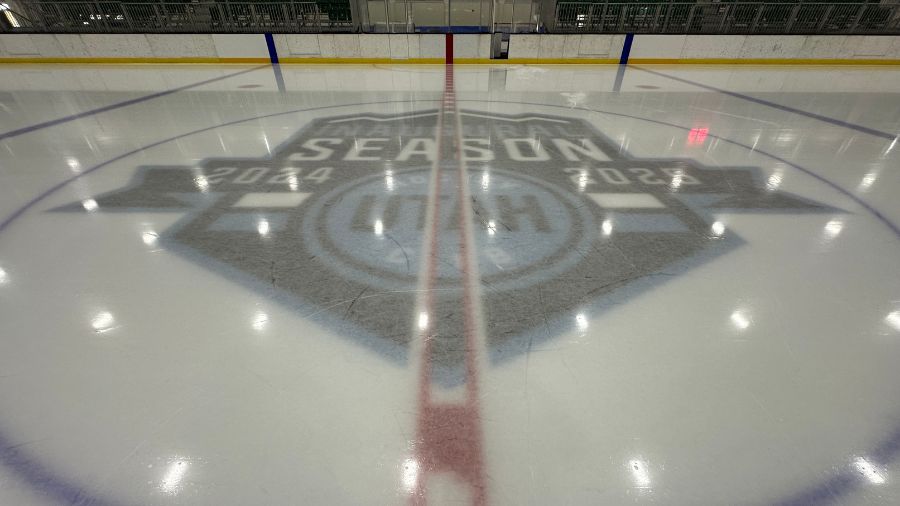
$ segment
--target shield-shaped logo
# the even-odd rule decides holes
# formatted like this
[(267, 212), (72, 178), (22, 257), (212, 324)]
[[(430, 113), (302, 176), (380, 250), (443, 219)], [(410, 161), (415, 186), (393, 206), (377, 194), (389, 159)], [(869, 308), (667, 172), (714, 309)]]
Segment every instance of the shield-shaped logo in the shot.
[[(549, 339), (582, 322), (586, 317), (741, 245), (743, 241), (714, 218), (717, 213), (816, 213), (834, 209), (781, 191), (755, 167), (708, 167), (686, 159), (637, 159), (582, 119), (542, 115), (508, 115), (463, 110), (462, 156), (468, 168), (475, 245), (489, 353), (495, 361), (527, 349), (537, 339)], [(142, 166), (128, 187), (59, 209), (69, 211), (151, 211), (184, 213), (184, 218), (161, 236), (161, 244), (201, 264), (292, 305), (307, 306), (306, 314), (388, 356), (403, 359), (409, 345), (427, 210), (429, 175), (437, 153), (435, 137), (439, 111), (429, 110), (397, 115), (361, 114), (315, 120), (263, 158), (209, 158), (193, 166)], [(440, 315), (433, 355), (436, 378), (448, 384), (460, 380), (464, 352), (453, 329), (460, 322), (459, 202), (450, 196), (455, 181), (444, 173), (441, 213), (432, 232), (440, 235), (435, 310)]]

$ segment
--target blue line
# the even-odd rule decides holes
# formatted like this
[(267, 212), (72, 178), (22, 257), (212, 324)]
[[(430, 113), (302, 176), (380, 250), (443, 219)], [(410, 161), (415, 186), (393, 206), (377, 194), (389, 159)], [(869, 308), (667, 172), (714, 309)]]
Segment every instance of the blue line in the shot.
[(273, 36), (271, 33), (265, 33), (264, 35), (268, 49), (270, 60), (273, 65), (279, 64), (279, 60)]
[(18, 476), (22, 477), (27, 484), (45, 496), (67, 505), (114, 506), (108, 500), (90, 495), (83, 487), (71, 482), (59, 479), (52, 471), (40, 463), (33, 460), (24, 452), (25, 446), (21, 443), (10, 441), (5, 434), (0, 433), (0, 462), (6, 467), (15, 471)]
[(629, 59), (634, 37), (634, 33), (627, 33), (625, 37), (623, 48), (621, 55), (619, 65), (627, 65)]
[(633, 66), (633, 68), (652, 74), (720, 93), (777, 109), (783, 111), (793, 113), (815, 119), (831, 124), (843, 127), (886, 139), (893, 140), (897, 138), (899, 134), (893, 134), (875, 129), (833, 118), (810, 112), (784, 105), (736, 92), (726, 90), (694, 81), (647, 69)]
[[(14, 446), (10, 446), (0, 453), (0, 461), (36, 490), (42, 490), (69, 503), (98, 505), (107, 504), (78, 486), (59, 477), (43, 466), (27, 457)], [(436, 100), (395, 100), (326, 106), (280, 112), (232, 121), (198, 129), (161, 140), (127, 152), (94, 166), (51, 187), (21, 207), (0, 224), (0, 232), (4, 231), (10, 224), (35, 205), (72, 182), (118, 161), (157, 146), (196, 134), (250, 121), (303, 112), (335, 108), (396, 103), (436, 102)], [(860, 486), (861, 479), (849, 469), (836, 474), (831, 478), (775, 504), (790, 505), (824, 504), (849, 493)], [(729, 143), (772, 158), (815, 178), (863, 207), (891, 230), (900, 239), (900, 228), (873, 207), (849, 191), (812, 171), (764, 151), (754, 150), (752, 146), (709, 133), (709, 137)], [(895, 460), (900, 449), (900, 427), (874, 448), (871, 454), (878, 464), (885, 465)], [(626, 114), (576, 107), (576, 110), (639, 120), (687, 131), (690, 127)], [(464, 100), (464, 102), (486, 102), (541, 106), (550, 108), (573, 109), (565, 106), (523, 102), (472, 100)], [(8, 442), (4, 433), (0, 430), (0, 449)]]
[(0, 141), (46, 128), (117, 109), (138, 103), (154, 99), (189, 89), (240, 75), (257, 70), (264, 67), (255, 67), (252, 68), (187, 85), (116, 103), (90, 110), (21, 128), (0, 134)]

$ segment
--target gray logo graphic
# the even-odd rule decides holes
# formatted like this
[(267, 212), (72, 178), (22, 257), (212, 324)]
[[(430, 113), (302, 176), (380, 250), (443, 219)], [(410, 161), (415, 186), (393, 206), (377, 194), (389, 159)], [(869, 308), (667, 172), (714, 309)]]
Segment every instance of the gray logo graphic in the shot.
[[(514, 116), (462, 110), (463, 156), (468, 167), (475, 242), (489, 350), (494, 360), (525, 350), (536, 340), (552, 337), (579, 324), (575, 314), (592, 314), (742, 244), (742, 240), (715, 220), (714, 213), (759, 212), (806, 213), (834, 210), (765, 185), (761, 169), (750, 167), (707, 167), (686, 159), (635, 159), (583, 120), (534, 114)], [(292, 305), (305, 307), (304, 313), (394, 358), (404, 361), (411, 330), (426, 219), (430, 173), (437, 151), (435, 144), (436, 110), (396, 115), (356, 115), (315, 120), (264, 158), (210, 158), (194, 166), (140, 166), (129, 187), (95, 197), (90, 206), (96, 211), (182, 212), (185, 217), (162, 236), (164, 246)], [(434, 359), (437, 381), (458, 382), (464, 354), (460, 342), (459, 214), (455, 172), (441, 170), (441, 209), (434, 234), (438, 234), (438, 322)], [(72, 204), (59, 210), (85, 212), (83, 204)]]

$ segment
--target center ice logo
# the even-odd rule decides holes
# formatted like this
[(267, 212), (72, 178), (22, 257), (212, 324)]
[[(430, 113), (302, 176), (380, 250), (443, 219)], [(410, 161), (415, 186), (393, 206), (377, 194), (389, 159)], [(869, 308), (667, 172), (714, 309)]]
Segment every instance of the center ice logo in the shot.
[[(707, 167), (686, 159), (635, 159), (581, 119), (539, 115), (514, 116), (463, 110), (462, 156), (468, 168), (474, 233), (488, 343), (494, 359), (526, 349), (532, 339), (551, 337), (578, 325), (575, 313), (589, 313), (741, 245), (741, 240), (713, 219), (713, 213), (758, 211), (791, 213), (828, 211), (826, 207), (764, 185), (762, 170), (751, 167)], [(435, 145), (437, 110), (397, 115), (359, 115), (318, 119), (263, 158), (209, 158), (194, 166), (139, 166), (129, 187), (93, 198), (90, 211), (181, 211), (186, 216), (162, 236), (162, 245), (290, 304), (307, 306), (316, 318), (378, 350), (403, 358), (410, 340), (432, 165), (438, 151)], [(435, 233), (439, 235), (438, 288), (452, 294), (459, 288), (458, 242), (459, 210), (452, 194), (456, 176), (445, 169)], [(436, 367), (457, 368), (464, 354), (449, 351), (435, 355)], [(85, 211), (78, 202), (60, 209)]]
[[(430, 168), (393, 168), (337, 186), (310, 205), (302, 225), (309, 250), (329, 262), (342, 276), (377, 286), (383, 290), (401, 290), (415, 287), (421, 261), (422, 241), (425, 234), (430, 172)], [(553, 185), (534, 177), (492, 167), (470, 171), (476, 251), (482, 279), (496, 289), (520, 288), (537, 282), (566, 265), (570, 267), (577, 263), (581, 251), (590, 247), (590, 238), (586, 231), (593, 228), (594, 217), (580, 205), (578, 198)], [(460, 280), (459, 209), (455, 194), (456, 174), (445, 170), (441, 175), (441, 211), (433, 233), (438, 235), (438, 281), (445, 287), (455, 287)]]

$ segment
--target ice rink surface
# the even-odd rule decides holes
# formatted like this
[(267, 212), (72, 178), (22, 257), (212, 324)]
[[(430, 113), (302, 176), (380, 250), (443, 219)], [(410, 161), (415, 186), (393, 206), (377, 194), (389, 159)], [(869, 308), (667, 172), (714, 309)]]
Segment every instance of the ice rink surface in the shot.
[(685, 505), (887, 505), (900, 503), (900, 95), (900, 71), (888, 67), (488, 66), (81, 66), (19, 66), (0, 69), (0, 505), (298, 504)]

